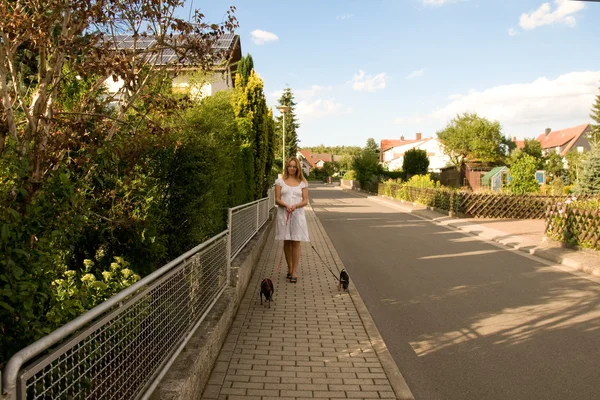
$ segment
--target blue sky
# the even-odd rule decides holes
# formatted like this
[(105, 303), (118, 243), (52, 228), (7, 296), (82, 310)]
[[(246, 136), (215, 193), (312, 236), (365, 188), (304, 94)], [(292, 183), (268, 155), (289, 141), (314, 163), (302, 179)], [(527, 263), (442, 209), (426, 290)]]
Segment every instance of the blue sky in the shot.
[(296, 98), (296, 111), (301, 123), (298, 133), (301, 146), (330, 145), (364, 145), (370, 136), (376, 139), (414, 138), (416, 132), (422, 132), (424, 137), (434, 137), (456, 114), (470, 111), (501, 123), (505, 136), (521, 138), (535, 137), (547, 127), (557, 130), (589, 122), (589, 113), (595, 97), (600, 91), (600, 3), (559, 0), (371, 0), (305, 0), (301, 1), (237, 0), (204, 1), (194, 0), (193, 7), (201, 10), (210, 22), (220, 22), (229, 5), (236, 6), (243, 54), (252, 54), (256, 70), (265, 82), (265, 92), (270, 106), (275, 106), (282, 89), (290, 86)]

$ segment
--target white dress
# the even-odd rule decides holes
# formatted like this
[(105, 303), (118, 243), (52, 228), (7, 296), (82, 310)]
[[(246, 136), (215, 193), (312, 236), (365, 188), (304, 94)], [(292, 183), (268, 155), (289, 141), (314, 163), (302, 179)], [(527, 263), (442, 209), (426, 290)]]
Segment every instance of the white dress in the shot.
[[(298, 208), (291, 213), (288, 220), (288, 214), (286, 208), (282, 206), (278, 206), (277, 214), (276, 233), (276, 240), (310, 241), (307, 226), (304, 207)], [(290, 206), (300, 203), (302, 200), (302, 190), (309, 185), (303, 181), (297, 186), (288, 186), (281, 177), (274, 182), (281, 187), (281, 200), (286, 204)]]

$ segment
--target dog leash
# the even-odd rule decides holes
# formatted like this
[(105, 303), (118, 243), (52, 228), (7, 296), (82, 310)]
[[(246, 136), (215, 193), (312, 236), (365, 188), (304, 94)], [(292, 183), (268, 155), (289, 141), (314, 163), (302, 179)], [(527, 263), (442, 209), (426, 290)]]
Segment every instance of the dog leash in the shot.
[[(279, 262), (277, 266), (274, 274), (270, 277), (268, 277), (272, 280), (273, 280), (273, 276), (277, 275), (277, 274), (279, 271), (282, 263), (283, 257), (285, 252), (282, 250), (281, 256)], [(288, 211), (286, 218), (286, 223), (285, 227), (287, 227), (288, 223), (289, 222), (291, 213), (289, 212)]]
[[(339, 283), (339, 276), (334, 273), (333, 271), (320, 255), (312, 243), (311, 241), (310, 243), (311, 247), (317, 255), (318, 256), (322, 263), (326, 268)], [(307, 230), (303, 229), (305, 228), (300, 224), (301, 227), (306, 236), (308, 237), (308, 235)], [(336, 266), (337, 268), (337, 264), (336, 262)], [(340, 271), (338, 271), (338, 275)], [(308, 229), (307, 226), (306, 229)], [(323, 232), (320, 233), (323, 234)]]

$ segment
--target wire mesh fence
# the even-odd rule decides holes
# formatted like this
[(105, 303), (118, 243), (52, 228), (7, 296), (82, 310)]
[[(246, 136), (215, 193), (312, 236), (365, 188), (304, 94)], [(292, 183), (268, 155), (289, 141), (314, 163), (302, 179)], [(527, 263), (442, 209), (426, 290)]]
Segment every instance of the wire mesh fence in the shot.
[(147, 398), (228, 285), (230, 262), (268, 220), (270, 210), (274, 205), (274, 194), (271, 189), (266, 198), (229, 210), (229, 229), (199, 245), (115, 296), (14, 355), (2, 373), (2, 399), (130, 399)]
[(254, 235), (266, 222), (269, 216), (269, 211), (274, 205), (274, 191), (270, 189), (267, 197), (251, 203), (229, 209), (229, 229), (231, 232), (231, 259), (233, 260), (239, 253), (242, 249)]
[(106, 315), (36, 364), (24, 370), (19, 379), (19, 397), (30, 399), (130, 399), (137, 398), (150, 384), (196, 324), (200, 322), (211, 304), (225, 288), (227, 268), (226, 235), (222, 235), (197, 253), (183, 260), (166, 274), (154, 282), (137, 290), (130, 298), (109, 310)]

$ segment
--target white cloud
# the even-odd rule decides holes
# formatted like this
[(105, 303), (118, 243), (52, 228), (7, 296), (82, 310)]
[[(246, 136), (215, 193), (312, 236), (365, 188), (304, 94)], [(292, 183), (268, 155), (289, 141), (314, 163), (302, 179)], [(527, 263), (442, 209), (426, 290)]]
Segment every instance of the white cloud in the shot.
[(459, 2), (457, 1), (469, 1), (467, 0), (420, 0), (423, 5), (428, 6), (439, 7), (447, 4)]
[(259, 29), (255, 29), (257, 30), (252, 31), (251, 34), (252, 41), (256, 44), (261, 45), (271, 41), (276, 41), (279, 39), (278, 36), (271, 32), (265, 31)]
[(356, 91), (366, 91), (373, 92), (379, 89), (382, 89), (386, 87), (386, 73), (380, 73), (374, 76), (368, 75), (361, 69), (353, 78), (349, 83), (352, 83), (352, 88)]
[(424, 76), (424, 68), (419, 69), (412, 72), (405, 78), (408, 79), (413, 79), (415, 78)]
[(544, 3), (536, 10), (529, 14), (525, 13), (521, 15), (519, 24), (522, 29), (527, 30), (532, 30), (540, 26), (558, 23), (562, 23), (574, 28), (576, 24), (576, 20), (575, 16), (571, 15), (580, 11), (585, 7), (584, 3), (580, 1), (562, 0), (554, 0), (556, 7), (553, 11), (550, 3)]
[(400, 124), (421, 124), (429, 122), (436, 122), (445, 124), (457, 115), (466, 112), (474, 112), (491, 120), (497, 120), (504, 126), (509, 126), (516, 130), (525, 126), (543, 128), (548, 124), (556, 124), (556, 129), (571, 126), (568, 124), (581, 124), (589, 121), (589, 113), (598, 89), (598, 84), (600, 80), (600, 71), (588, 71), (567, 73), (552, 80), (542, 77), (530, 83), (502, 85), (494, 87), (481, 91), (471, 90), (465, 94), (454, 94), (449, 97), (449, 103), (443, 107), (427, 114), (399, 118), (394, 121)]
[(305, 122), (305, 121), (334, 115), (347, 114), (351, 113), (352, 109), (338, 102), (333, 98), (327, 99), (320, 98), (312, 100), (302, 100), (297, 103), (296, 108), (296, 114), (299, 118), (300, 122)]
[(350, 13), (336, 16), (336, 19), (339, 20), (343, 20), (350, 19), (354, 17), (354, 14), (348, 14)]
[(510, 36), (514, 36), (518, 35), (518, 31), (517, 31), (513, 28), (512, 27), (508, 29), (508, 33)]

